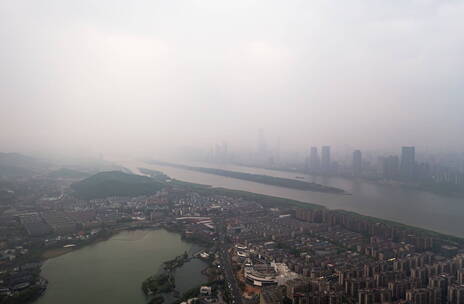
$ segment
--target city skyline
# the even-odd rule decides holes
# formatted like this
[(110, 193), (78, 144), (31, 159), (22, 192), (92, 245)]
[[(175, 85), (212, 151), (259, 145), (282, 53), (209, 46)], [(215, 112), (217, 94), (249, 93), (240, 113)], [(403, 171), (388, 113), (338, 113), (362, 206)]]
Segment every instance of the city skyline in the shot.
[(68, 1), (50, 1), (53, 10), (34, 2), (3, 1), (0, 5), (0, 40), (4, 47), (0, 51), (0, 80), (3, 85), (0, 90), (0, 139), (3, 151), (58, 153), (75, 156), (104, 155), (145, 156), (152, 154), (169, 155), (183, 147), (199, 148), (224, 141), (237, 150), (253, 146), (259, 129), (263, 129), (270, 145), (280, 140), (282, 148), (297, 151), (307, 147), (307, 141), (317, 145), (348, 145), (358, 149), (392, 150), (401, 145), (421, 146), (422, 151), (464, 151), (464, 142), (457, 139), (464, 128), (462, 96), (462, 42), (459, 38), (464, 4), (454, 1), (404, 1), (396, 4), (366, 1), (321, 1), (284, 3), (277, 1), (238, 1), (223, 3), (209, 0), (186, 2), (178, 0), (167, 3), (146, 1), (127, 2), (103, 0), (82, 5)]
[(412, 0), (390, 1), (354, 0), (239, 0), (229, 1), (207, 0), (42, 0), (0, 1), (0, 304), (457, 304), (464, 304), (464, 142), (461, 134), (464, 129), (464, 0)]

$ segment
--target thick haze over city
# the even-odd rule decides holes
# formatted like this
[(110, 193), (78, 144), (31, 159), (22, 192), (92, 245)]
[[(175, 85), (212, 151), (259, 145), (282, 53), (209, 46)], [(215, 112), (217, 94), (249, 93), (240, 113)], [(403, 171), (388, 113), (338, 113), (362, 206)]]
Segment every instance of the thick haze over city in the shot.
[(397, 151), (401, 145), (415, 145), (422, 151), (462, 151), (463, 112), (464, 42), (462, 38), (464, 1), (285, 1), (263, 0), (121, 1), (0, 1), (0, 140), (3, 150), (29, 153), (50, 152), (77, 155), (145, 155), (158, 152), (164, 154), (178, 147), (208, 148), (217, 143), (227, 142), (230, 150), (255, 149), (259, 129), (263, 129), (270, 145), (280, 142), (282, 149), (302, 151), (312, 145), (348, 146), (352, 148)]
[(0, 304), (464, 304), (464, 26), (464, 0), (40, 0), (0, 0)]

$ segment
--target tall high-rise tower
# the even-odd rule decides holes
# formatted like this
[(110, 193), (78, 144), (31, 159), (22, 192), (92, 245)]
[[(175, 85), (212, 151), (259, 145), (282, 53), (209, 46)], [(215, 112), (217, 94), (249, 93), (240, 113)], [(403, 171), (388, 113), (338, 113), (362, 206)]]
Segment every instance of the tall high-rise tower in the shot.
[(257, 151), (258, 157), (261, 161), (267, 158), (267, 146), (265, 138), (263, 129), (259, 129), (257, 147)]
[(353, 173), (354, 176), (360, 176), (362, 172), (362, 154), (360, 150), (355, 150), (353, 153), (353, 161), (352, 165)]
[(323, 146), (321, 150), (321, 168), (322, 172), (327, 173), (330, 171), (331, 162), (330, 153), (330, 146)]
[(410, 147), (404, 146), (406, 147), (402, 147), (401, 157), (400, 168), (400, 172), (402, 177), (407, 179), (411, 179), (414, 177), (415, 173), (415, 147), (411, 146)]
[(382, 158), (382, 174), (385, 179), (393, 180), (394, 179), (398, 178), (399, 160), (398, 156), (390, 156)]
[(309, 164), (309, 168), (310, 172), (315, 173), (317, 173), (320, 169), (320, 161), (317, 147), (311, 147), (310, 150)]

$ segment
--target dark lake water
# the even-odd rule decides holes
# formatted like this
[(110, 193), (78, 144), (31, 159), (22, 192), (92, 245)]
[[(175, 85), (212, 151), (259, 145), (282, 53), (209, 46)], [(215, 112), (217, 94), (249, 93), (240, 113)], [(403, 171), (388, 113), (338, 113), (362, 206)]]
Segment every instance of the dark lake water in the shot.
[[(163, 230), (138, 230), (122, 232), (105, 241), (81, 248), (59, 257), (48, 260), (42, 268), (42, 275), (50, 282), (45, 294), (35, 304), (81, 304), (85, 303), (112, 304), (125, 304), (129, 303), (140, 304), (147, 303), (147, 299), (141, 290), (141, 283), (149, 276), (156, 273), (163, 262), (173, 258), (185, 252), (195, 252), (201, 248), (181, 240), (180, 235)], [(181, 293), (208, 280), (200, 272), (207, 265), (201, 261), (195, 259), (176, 270), (176, 287)]]

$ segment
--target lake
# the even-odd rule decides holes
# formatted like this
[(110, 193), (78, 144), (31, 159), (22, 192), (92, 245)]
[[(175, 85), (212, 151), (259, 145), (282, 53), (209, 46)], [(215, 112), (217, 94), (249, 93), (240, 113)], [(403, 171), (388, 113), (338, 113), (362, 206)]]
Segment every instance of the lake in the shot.
[[(42, 274), (49, 282), (47, 291), (34, 303), (41, 304), (80, 304), (84, 303), (115, 304), (125, 304), (129, 303), (140, 304), (148, 303), (147, 299), (141, 290), (141, 284), (143, 280), (157, 272), (163, 262), (171, 259), (186, 252), (193, 253), (201, 249), (196, 245), (183, 241), (179, 234), (161, 230), (137, 230), (121, 232), (107, 240), (83, 247), (64, 255), (46, 261), (42, 268)], [(183, 292), (208, 280), (200, 271), (207, 266), (204, 262), (194, 259), (177, 270), (175, 275), (177, 290)]]

